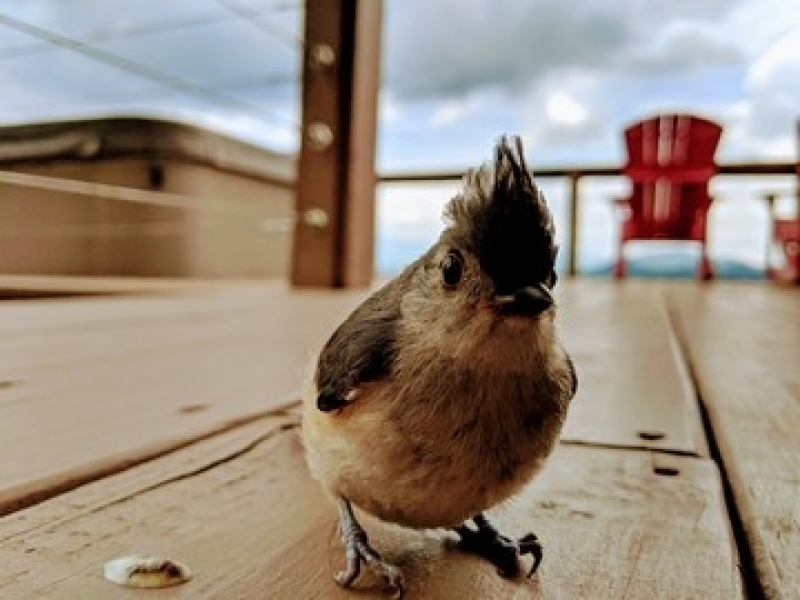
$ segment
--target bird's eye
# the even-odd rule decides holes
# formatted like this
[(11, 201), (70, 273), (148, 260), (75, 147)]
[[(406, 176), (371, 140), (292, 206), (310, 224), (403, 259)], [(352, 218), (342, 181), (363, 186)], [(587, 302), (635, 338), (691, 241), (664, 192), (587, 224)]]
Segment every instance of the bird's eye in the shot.
[(451, 250), (444, 259), (441, 264), (442, 276), (444, 285), (451, 288), (456, 286), (462, 278), (464, 265), (461, 253), (456, 250)]

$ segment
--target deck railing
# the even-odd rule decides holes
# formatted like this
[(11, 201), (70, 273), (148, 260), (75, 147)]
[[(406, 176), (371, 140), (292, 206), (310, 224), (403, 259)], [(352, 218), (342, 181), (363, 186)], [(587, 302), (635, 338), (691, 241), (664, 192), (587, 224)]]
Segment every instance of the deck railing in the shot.
[[(567, 212), (567, 241), (564, 245), (567, 252), (567, 273), (572, 276), (578, 274), (577, 258), (580, 241), (578, 235), (578, 226), (581, 204), (581, 183), (588, 178), (619, 178), (623, 176), (621, 166), (596, 165), (598, 166), (570, 166), (532, 169), (537, 180), (546, 179), (566, 179), (568, 183)], [(737, 162), (718, 164), (718, 176), (753, 177), (762, 177), (791, 176), (797, 174), (797, 164), (793, 162)], [(458, 181), (463, 177), (463, 172), (449, 171), (447, 172), (418, 172), (382, 174), (378, 182), (386, 184)], [(763, 192), (765, 200), (771, 204), (776, 199), (769, 186), (765, 184)], [(800, 196), (798, 196), (797, 214), (800, 215)]]
[[(33, 189), (94, 199), (174, 209), (185, 215), (203, 213), (221, 222), (232, 220), (242, 223), (248, 223), (258, 230), (258, 236), (290, 240), (297, 217), (291, 213), (291, 207), (282, 215), (270, 215), (268, 211), (239, 207), (224, 197), (207, 197), (139, 189), (96, 182), (81, 181), (16, 172), (0, 171), (0, 184), (18, 189)], [(562, 246), (566, 255), (566, 270), (571, 276), (578, 273), (578, 255), (581, 250), (579, 224), (586, 197), (582, 195), (582, 184), (588, 180), (622, 180), (622, 166), (568, 166), (549, 168), (533, 168), (537, 180), (561, 179), (567, 184), (564, 221), (566, 233)], [(73, 238), (110, 234), (117, 238), (125, 236), (145, 240), (151, 235), (186, 237), (191, 232), (185, 223), (171, 221), (163, 223), (156, 219), (141, 223), (108, 223), (88, 222), (52, 223), (38, 222), (36, 240), (41, 240), (49, 235), (64, 236), (65, 231)], [(774, 201), (775, 181), (782, 177), (784, 182), (791, 182), (791, 194), (797, 192), (796, 172), (797, 166), (794, 162), (748, 163), (721, 163), (717, 171), (720, 178), (756, 177), (760, 180), (756, 191), (746, 193), (755, 202), (760, 202), (768, 209)], [(380, 184), (457, 182), (463, 177), (463, 171), (437, 172), (389, 173), (377, 177)], [(296, 183), (286, 181), (285, 189), (297, 188)], [(800, 196), (796, 196), (798, 205), (794, 214), (800, 215)], [(280, 245), (288, 250), (291, 244), (285, 241)], [(0, 227), (0, 235), (9, 233), (6, 228)], [(17, 239), (23, 232), (12, 232)], [(39, 243), (32, 239), (29, 243)]]

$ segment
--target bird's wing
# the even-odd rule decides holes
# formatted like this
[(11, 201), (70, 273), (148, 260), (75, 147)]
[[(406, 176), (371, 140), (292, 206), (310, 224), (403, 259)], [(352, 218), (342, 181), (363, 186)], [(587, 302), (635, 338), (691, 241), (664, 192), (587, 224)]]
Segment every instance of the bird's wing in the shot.
[(401, 315), (400, 306), (401, 292), (396, 279), (371, 296), (350, 315), (334, 333), (321, 352), (315, 378), (318, 393), (317, 405), (320, 410), (328, 412), (342, 408), (351, 401), (358, 386), (366, 382), (379, 380), (390, 373), (396, 352), (396, 330)]
[(565, 352), (564, 352), (571, 377), (571, 395), (574, 396), (577, 391), (578, 385), (578, 380), (576, 371), (572, 360), (570, 356)]

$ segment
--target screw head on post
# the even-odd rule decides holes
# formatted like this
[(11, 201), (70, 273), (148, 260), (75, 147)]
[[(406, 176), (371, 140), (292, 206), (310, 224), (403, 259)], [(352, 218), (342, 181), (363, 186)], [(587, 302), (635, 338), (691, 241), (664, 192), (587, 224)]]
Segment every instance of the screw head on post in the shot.
[(333, 49), (329, 44), (321, 43), (313, 46), (309, 52), (309, 66), (313, 69), (319, 71), (333, 66), (337, 57)]
[(306, 137), (308, 145), (311, 149), (318, 151), (323, 151), (330, 147), (333, 142), (334, 138), (333, 132), (327, 124), (320, 122), (313, 122), (308, 125), (306, 132)]
[(302, 215), (302, 221), (309, 228), (320, 231), (325, 229), (328, 225), (329, 221), (329, 215), (324, 209), (317, 207), (313, 207), (304, 211)]

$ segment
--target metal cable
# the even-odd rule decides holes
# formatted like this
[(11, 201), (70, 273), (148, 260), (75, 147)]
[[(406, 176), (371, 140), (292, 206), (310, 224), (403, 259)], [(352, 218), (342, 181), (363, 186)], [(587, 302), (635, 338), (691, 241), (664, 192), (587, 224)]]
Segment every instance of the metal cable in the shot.
[[(229, 10), (229, 15), (225, 16), (217, 14), (203, 14), (195, 16), (178, 18), (149, 23), (144, 23), (113, 31), (107, 29), (91, 31), (82, 36), (84, 42), (88, 43), (120, 40), (140, 36), (156, 33), (179, 31), (208, 25), (233, 21), (242, 18)], [(33, 45), (7, 49), (0, 52), (0, 60), (37, 54), (55, 50), (52, 46), (43, 46)], [(304, 3), (293, 3), (287, 2), (260, 9), (253, 8), (247, 9), (248, 15), (254, 18), (260, 18), (266, 15), (289, 10), (301, 10)]]
[(295, 129), (300, 129), (300, 124), (273, 110), (238, 99), (142, 64), (105, 51), (85, 43), (8, 16), (0, 14), (0, 24), (35, 37), (51, 44), (65, 48), (111, 66), (137, 75), (186, 94), (226, 108), (235, 108), (267, 117), (290, 125)]
[(272, 23), (261, 19), (262, 12), (256, 9), (232, 2), (231, 0), (216, 0), (220, 6), (234, 15), (246, 21), (253, 26), (263, 32), (293, 48), (305, 46), (303, 38), (288, 34), (280, 27)]

